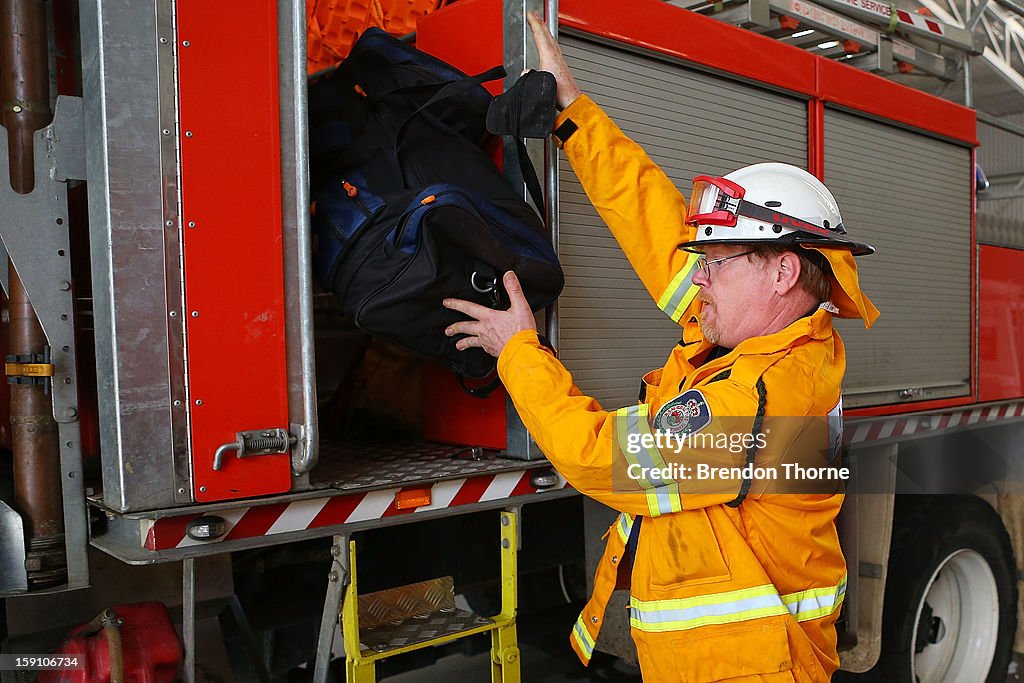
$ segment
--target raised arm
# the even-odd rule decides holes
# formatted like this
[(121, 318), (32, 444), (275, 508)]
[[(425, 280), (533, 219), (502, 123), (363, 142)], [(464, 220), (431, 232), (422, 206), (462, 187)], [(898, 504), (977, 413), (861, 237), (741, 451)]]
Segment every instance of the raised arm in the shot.
[(696, 268), (697, 255), (677, 249), (677, 244), (694, 239), (695, 229), (684, 224), (686, 208), (685, 200), (672, 182), (637, 143), (628, 138), (592, 100), (581, 92), (576, 84), (555, 40), (537, 15), (529, 14), (529, 20), (538, 49), (541, 68), (556, 75), (558, 105), (565, 108), (556, 121), (556, 135), (591, 202), (614, 235), (637, 274), (660, 308), (677, 323), (693, 303), (698, 289), (690, 280)]

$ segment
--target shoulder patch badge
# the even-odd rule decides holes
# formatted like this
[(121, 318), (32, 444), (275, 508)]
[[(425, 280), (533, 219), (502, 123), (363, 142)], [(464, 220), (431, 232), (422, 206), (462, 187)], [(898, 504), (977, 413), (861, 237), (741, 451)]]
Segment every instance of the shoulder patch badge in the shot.
[(672, 434), (683, 433), (695, 433), (706, 427), (712, 419), (712, 414), (709, 406), (702, 392), (696, 389), (691, 389), (675, 397), (662, 406), (655, 417), (652, 425), (653, 429)]

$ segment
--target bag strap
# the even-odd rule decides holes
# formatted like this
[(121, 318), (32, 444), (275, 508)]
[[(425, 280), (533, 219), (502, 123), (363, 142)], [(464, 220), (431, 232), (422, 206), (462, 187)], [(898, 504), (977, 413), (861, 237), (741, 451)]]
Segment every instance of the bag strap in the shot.
[[(504, 66), (500, 65), (480, 74), (453, 82), (443, 87), (421, 106), (403, 122), (396, 133), (395, 148), (396, 166), (400, 167), (397, 157), (406, 130), (413, 119), (438, 102), (463, 93), (486, 82), (505, 77), (506, 73)], [(533, 202), (542, 216), (545, 212), (544, 197), (538, 177), (529, 159), (524, 139), (516, 137), (516, 154), (521, 174)]]
[(545, 205), (543, 192), (537, 175), (532, 163), (530, 161), (524, 138), (515, 137), (516, 154), (521, 174), (525, 183), (530, 196), (542, 218), (545, 216)]
[(486, 82), (505, 77), (506, 73), (504, 66), (499, 65), (480, 74), (449, 83), (443, 87), (401, 123), (395, 137), (395, 153), (396, 157), (406, 131), (410, 123), (422, 113), (439, 102), (463, 93), (481, 85)]
[(492, 392), (502, 383), (495, 368), (488, 376), (493, 374), (493, 378), (484, 384), (479, 386), (471, 387), (467, 386), (464, 375), (457, 375), (460, 385), (464, 392), (476, 398), (484, 399), (489, 397)]

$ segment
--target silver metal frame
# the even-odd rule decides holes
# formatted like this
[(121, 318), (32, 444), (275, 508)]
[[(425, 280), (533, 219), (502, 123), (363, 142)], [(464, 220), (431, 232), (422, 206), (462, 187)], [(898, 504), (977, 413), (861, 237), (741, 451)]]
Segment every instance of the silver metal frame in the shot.
[[(506, 71), (505, 89), (511, 88), (525, 70), (538, 67), (538, 56), (526, 18), (526, 13), (532, 11), (541, 13), (546, 17), (549, 29), (557, 37), (558, 14), (557, 0), (503, 0), (503, 52)], [(557, 150), (550, 136), (543, 142), (528, 139), (526, 145), (531, 161), (536, 169), (538, 159), (542, 160), (546, 195), (545, 219), (551, 230), (551, 237), (557, 253), (558, 220)], [(506, 451), (510, 456), (526, 460), (538, 460), (546, 458), (528, 433), (511, 400), (507, 397), (506, 404), (507, 442)], [(516, 152), (514, 146), (506, 144), (504, 166), (506, 175), (519, 187), (521, 196), (529, 203), (529, 194), (519, 172), (518, 160), (513, 156)], [(552, 344), (557, 344), (557, 302), (547, 310), (545, 331)]]
[[(0, 206), (4, 206), (4, 219), (0, 225), (0, 240), (16, 266), (35, 309), (51, 349), (54, 374), (51, 384), (54, 417), (57, 422), (60, 444), (61, 485), (68, 573), (67, 583), (61, 590), (85, 587), (89, 581), (87, 554), (88, 531), (82, 473), (75, 334), (74, 329), (74, 296), (71, 273), (67, 197), (67, 181), (86, 177), (81, 155), (83, 147), (82, 100), (70, 97), (58, 97), (53, 122), (34, 136), (35, 181), (33, 192), (19, 195), (11, 187), (7, 162), (0, 163)], [(7, 130), (0, 127), (0, 150), (7, 150)]]
[(349, 535), (334, 535), (331, 548), (332, 562), (328, 578), (328, 585), (322, 613), (316, 652), (313, 681), (320, 682), (326, 681), (334, 642), (334, 635), (340, 620), (340, 609), (343, 591), (348, 582), (349, 572)]
[(168, 283), (167, 262), (177, 262), (179, 225), (168, 217), (169, 141), (177, 133), (167, 122), (168, 92), (167, 53), (159, 54), (161, 45), (173, 44), (174, 37), (160, 34), (166, 30), (166, 6), (125, 0), (83, 0), (80, 5), (84, 116), (90, 223), (103, 491), (106, 503), (116, 511), (172, 506), (191, 488), (180, 480), (186, 470), (176, 464), (188, 456), (179, 429), (185, 409), (173, 401), (181, 401), (185, 358), (175, 352), (178, 340), (169, 325), (169, 318), (181, 318), (180, 283)]
[(174, 470), (173, 496), (176, 503), (189, 503), (193, 501), (189, 400), (187, 376), (187, 358), (185, 302), (183, 262), (184, 230), (180, 181), (180, 132), (178, 124), (177, 31), (173, 0), (162, 0), (156, 3), (158, 101), (161, 131), (160, 140), (160, 162), (162, 174), (164, 253), (177, 258), (165, 258), (165, 283), (167, 302), (166, 328), (170, 371), (168, 377), (171, 404), (170, 423)]
[(279, 3), (279, 67), (280, 101), (294, 106), (281, 108), (282, 189), (286, 328), (290, 432), (298, 438), (292, 452), (293, 489), (304, 487), (308, 482), (308, 473), (318, 461), (318, 435), (313, 332), (312, 240), (309, 213), (309, 152), (308, 147), (305, 5), (301, 0)]
[[(955, 0), (916, 0), (932, 12), (936, 18), (948, 25), (960, 27), (959, 31), (972, 31), (979, 21), (984, 29), (978, 36), (982, 45), (979, 51), (983, 60), (1007, 83), (1021, 94), (1024, 94), (1024, 74), (1014, 64), (1024, 61), (1024, 28), (1017, 13), (1021, 9), (1020, 5), (1003, 0), (998, 4), (1015, 6), (1016, 10), (1003, 8), (985, 0), (981, 0), (971, 9), (972, 0), (967, 0), (970, 17), (960, 10)], [(965, 73), (965, 96), (967, 106), (972, 106), (972, 94), (970, 61), (967, 57), (964, 61)]]

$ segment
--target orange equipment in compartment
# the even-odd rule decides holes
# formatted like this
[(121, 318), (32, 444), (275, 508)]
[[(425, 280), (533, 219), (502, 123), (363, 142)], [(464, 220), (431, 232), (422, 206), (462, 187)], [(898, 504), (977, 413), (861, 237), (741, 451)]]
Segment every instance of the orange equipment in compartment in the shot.
[(377, 26), (394, 35), (400, 36), (415, 32), (418, 19), (447, 4), (447, 0), (306, 0), (307, 31), (307, 73), (314, 73), (336, 65), (347, 55), (359, 34), (370, 26)]

